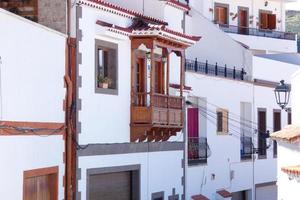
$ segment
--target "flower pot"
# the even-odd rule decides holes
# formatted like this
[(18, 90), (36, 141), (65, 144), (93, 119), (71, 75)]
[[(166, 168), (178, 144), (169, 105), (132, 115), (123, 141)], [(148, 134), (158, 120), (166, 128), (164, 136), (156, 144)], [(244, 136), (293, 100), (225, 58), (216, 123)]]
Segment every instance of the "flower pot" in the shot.
[(108, 89), (108, 83), (99, 83), (99, 87), (104, 89)]

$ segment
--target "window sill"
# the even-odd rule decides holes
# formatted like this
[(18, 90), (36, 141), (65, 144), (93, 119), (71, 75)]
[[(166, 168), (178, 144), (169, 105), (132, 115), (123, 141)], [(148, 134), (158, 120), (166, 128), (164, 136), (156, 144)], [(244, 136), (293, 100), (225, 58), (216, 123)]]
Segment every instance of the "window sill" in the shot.
[(267, 155), (258, 155), (258, 159), (267, 159)]
[(118, 95), (118, 89), (111, 89), (107, 88), (106, 90), (106, 88), (102, 88), (96, 87), (95, 89), (95, 93), (101, 94), (114, 95)]
[(201, 160), (188, 160), (188, 165), (189, 167), (203, 165), (207, 165), (207, 159), (203, 160), (205, 159)]

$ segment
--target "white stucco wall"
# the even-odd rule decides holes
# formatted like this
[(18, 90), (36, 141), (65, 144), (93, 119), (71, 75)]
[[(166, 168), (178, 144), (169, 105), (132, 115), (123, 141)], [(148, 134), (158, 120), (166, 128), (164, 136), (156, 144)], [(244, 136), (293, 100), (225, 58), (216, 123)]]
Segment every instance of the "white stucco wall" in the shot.
[(285, 80), (286, 83), (291, 83), (291, 78), (292, 74), (296, 72), (300, 67), (300, 66), (283, 62), (278, 61), (266, 58), (259, 57), (257, 56), (253, 56), (253, 77), (257, 79), (260, 79), (274, 82), (278, 82), (281, 80)]
[(192, 7), (190, 14), (186, 16), (186, 32), (193, 35), (197, 35), (202, 37), (200, 41), (193, 46), (187, 50), (186, 55), (188, 59), (193, 59), (198, 58), (198, 62), (204, 62), (207, 60), (209, 64), (213, 64), (218, 63), (219, 66), (235, 67), (238, 69), (244, 68), (247, 71), (248, 75), (252, 75), (252, 67), (251, 52), (235, 41), (231, 37), (226, 34), (210, 21), (203, 16), (199, 13)]
[(299, 178), (297, 179), (290, 179), (288, 174), (284, 173), (281, 169), (282, 167), (297, 166), (300, 164), (300, 147), (299, 143), (294, 144), (290, 144), (285, 142), (279, 142), (278, 155), (278, 183), (277, 181), (278, 189), (278, 200), (292, 200), (297, 199), (300, 195), (300, 190), (299, 192), (300, 185)]
[(0, 136), (0, 156), (1, 160), (0, 171), (0, 175), (2, 178), (0, 180), (0, 199), (23, 199), (23, 172), (29, 170), (51, 167), (57, 166), (59, 167), (58, 178), (58, 199), (64, 199), (64, 193), (63, 178), (65, 169), (64, 160), (63, 162), (64, 143), (63, 136), (52, 136), (48, 137), (30, 136)]
[(293, 74), (291, 82), (292, 86), (291, 92), (291, 96), (292, 112), (292, 124), (299, 125), (300, 123), (300, 115), (297, 113), (300, 113), (300, 103), (299, 105), (300, 99), (300, 69)]
[[(276, 15), (277, 19), (277, 25), (276, 31), (285, 31), (285, 3), (282, 1), (273, 0), (275, 1), (268, 1), (268, 6), (265, 6), (265, 1), (257, 0), (217, 0), (201, 1), (193, 0), (189, 2), (192, 9), (191, 14), (196, 13), (200, 14), (209, 21), (214, 21), (214, 7), (215, 3), (229, 4), (229, 25), (238, 26), (238, 17), (232, 17), (238, 13), (238, 7), (245, 7), (249, 9), (249, 26), (251, 28), (259, 28), (258, 24), (259, 22), (259, 11), (264, 10), (269, 11)], [(262, 50), (266, 53), (271, 52), (297, 52), (297, 44), (296, 40), (287, 40), (262, 37), (248, 35), (234, 34), (227, 34), (233, 39), (249, 46), (251, 50), (257, 51), (258, 50)], [(209, 10), (213, 9), (213, 11)]]
[(63, 100), (65, 94), (64, 83), (65, 61), (65, 51), (66, 37), (59, 33), (37, 24), (1, 10), (0, 13), (1, 17), (0, 19), (1, 33), (0, 41), (1, 45), (0, 52), (1, 60), (2, 64), (0, 64), (1, 70), (1, 113), (0, 120), (26, 121), (47, 122), (64, 122)]
[[(197, 1), (198, 0), (191, 0), (190, 2), (191, 6), (195, 6), (196, 7), (200, 10), (204, 16), (211, 20), (215, 19), (214, 18), (214, 12), (210, 12), (210, 8), (214, 9), (214, 3), (219, 3), (228, 4), (229, 6), (229, 13), (233, 13), (235, 15), (238, 11), (238, 7), (245, 7), (249, 8), (249, 16), (253, 16), (253, 23), (249, 23), (249, 27), (256, 28), (258, 28), (257, 23), (258, 21), (259, 23), (259, 9), (263, 10), (270, 11), (274, 14), (276, 14), (278, 20), (284, 21), (285, 9), (284, 4), (280, 3), (282, 2), (277, 0), (268, 1), (268, 6), (265, 6), (265, 1), (257, 0), (212, 0), (204, 1), (201, 6)], [(229, 16), (229, 24), (232, 25), (238, 25), (238, 18), (233, 18), (233, 16)], [(285, 29), (284, 23), (280, 22), (281, 23), (277, 22), (277, 28), (276, 30), (280, 31), (284, 31)]]
[(180, 198), (183, 193), (183, 188), (181, 184), (181, 178), (183, 175), (183, 169), (181, 165), (181, 161), (183, 157), (183, 151), (169, 151), (165, 152), (139, 153), (112, 155), (79, 157), (79, 167), (81, 171), (82, 176), (78, 183), (78, 189), (81, 193), (81, 199), (86, 199), (86, 192), (87, 169), (95, 168), (114, 167), (118, 166), (135, 165), (140, 165), (140, 200), (151, 200), (152, 193), (164, 191), (164, 199), (168, 199), (168, 195), (172, 195), (172, 189), (175, 188), (176, 190), (176, 194), (179, 194)]
[[(1, 58), (0, 65), (0, 121), (48, 122), (64, 123), (63, 101), (65, 93), (64, 83), (65, 65), (65, 52), (66, 36), (42, 26), (12, 14), (0, 9), (0, 25), (1, 29), (0, 38), (0, 54)], [(0, 170), (0, 199), (23, 199), (23, 171), (58, 166), (59, 168), (58, 181), (58, 199), (64, 199), (64, 190), (63, 186), (64, 166), (63, 156), (64, 148), (64, 141), (62, 135), (44, 136), (0, 136), (0, 157), (1, 161)]]

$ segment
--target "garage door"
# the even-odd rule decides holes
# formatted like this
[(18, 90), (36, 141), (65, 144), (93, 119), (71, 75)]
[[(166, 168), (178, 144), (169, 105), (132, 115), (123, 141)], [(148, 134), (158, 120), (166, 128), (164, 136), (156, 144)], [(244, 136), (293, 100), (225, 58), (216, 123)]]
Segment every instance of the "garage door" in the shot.
[(277, 200), (277, 185), (273, 184), (274, 185), (261, 186), (257, 186), (256, 189), (256, 200)]
[(102, 174), (90, 175), (89, 180), (89, 199), (92, 200), (131, 200), (131, 174), (130, 170), (125, 172), (121, 172), (113, 173)]

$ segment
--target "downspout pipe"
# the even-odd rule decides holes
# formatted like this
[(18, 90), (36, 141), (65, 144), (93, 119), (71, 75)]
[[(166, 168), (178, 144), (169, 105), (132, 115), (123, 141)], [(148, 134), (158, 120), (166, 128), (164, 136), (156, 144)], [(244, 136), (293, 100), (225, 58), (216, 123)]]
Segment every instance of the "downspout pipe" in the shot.
[(72, 113), (73, 96), (74, 88), (72, 80), (72, 53), (71, 49), (73, 48), (71, 41), (72, 40), (71, 35), (71, 23), (70, 25), (71, 17), (70, 13), (71, 11), (71, 0), (67, 0), (66, 3), (67, 8), (66, 10), (67, 14), (66, 19), (67, 22), (66, 27), (67, 36), (66, 49), (66, 58), (65, 75), (64, 77), (66, 89), (65, 108), (65, 124), (66, 128), (65, 143), (65, 174), (64, 178), (65, 192), (64, 196), (65, 196), (64, 200), (71, 200), (75, 199), (74, 191), (76, 180), (74, 169), (75, 166), (72, 165), (74, 158), (74, 153), (72, 121), (74, 117)]

